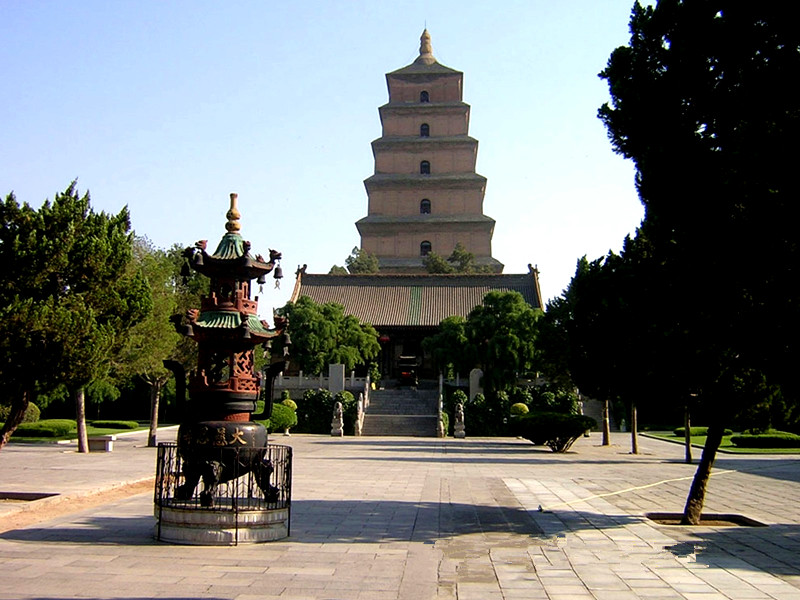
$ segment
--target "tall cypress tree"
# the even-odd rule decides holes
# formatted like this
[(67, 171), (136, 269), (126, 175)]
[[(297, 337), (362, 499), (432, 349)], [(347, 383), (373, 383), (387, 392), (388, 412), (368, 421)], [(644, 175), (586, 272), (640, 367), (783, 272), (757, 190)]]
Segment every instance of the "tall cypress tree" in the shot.
[(612, 100), (599, 111), (616, 151), (636, 163), (636, 185), (646, 213), (641, 230), (650, 242), (651, 294), (640, 299), (670, 317), (660, 321), (659, 341), (671, 351), (671, 363), (681, 373), (685, 396), (696, 394), (712, 416), (708, 439), (686, 506), (684, 522), (699, 523), (706, 485), (727, 418), (751, 401), (747, 382), (762, 380), (761, 372), (784, 387), (784, 393), (797, 396), (792, 367), (797, 362), (798, 296), (795, 290), (798, 251), (792, 216), (798, 192), (796, 141), (800, 132), (800, 99), (793, 89), (800, 67), (800, 33), (795, 26), (794, 8), (788, 3), (745, 3), (716, 0), (662, 0), (654, 7), (633, 6), (630, 45), (614, 50), (601, 77), (608, 81)]

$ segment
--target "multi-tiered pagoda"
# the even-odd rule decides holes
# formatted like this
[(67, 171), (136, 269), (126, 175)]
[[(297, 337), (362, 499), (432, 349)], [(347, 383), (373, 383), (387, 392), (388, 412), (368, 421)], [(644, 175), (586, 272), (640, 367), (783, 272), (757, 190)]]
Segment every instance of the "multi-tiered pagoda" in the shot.
[[(482, 213), (487, 178), (475, 173), (478, 141), (468, 135), (470, 106), (463, 102), (463, 73), (440, 64), (433, 56), (428, 30), (422, 33), (419, 57), (410, 65), (386, 74), (390, 101), (379, 109), (383, 129), (381, 137), (372, 143), (375, 160), (375, 173), (364, 181), (368, 196), (368, 215), (355, 223), (361, 235), (361, 248), (379, 257), (379, 273), (350, 275), (313, 274), (299, 268), (292, 301), (304, 295), (319, 303), (335, 302), (345, 306), (345, 312), (373, 325), (379, 333), (382, 346), (381, 372), (385, 378), (396, 378), (409, 358), (417, 364), (422, 378), (438, 375), (430, 356), (423, 351), (422, 340), (436, 332), (442, 319), (454, 315), (466, 316), (491, 291), (518, 291), (532, 307), (542, 308), (537, 271), (532, 265), (524, 274), (502, 274), (503, 265), (492, 257), (491, 244), (495, 221)], [(477, 265), (485, 268), (478, 273), (428, 274), (422, 261), (431, 251), (447, 259), (458, 243), (474, 255)]]
[(468, 135), (470, 106), (463, 101), (463, 73), (440, 64), (433, 56), (429, 32), (422, 33), (419, 57), (411, 64), (386, 75), (390, 101), (379, 109), (382, 125), (382, 137), (372, 142), (376, 173), (364, 181), (368, 196), (368, 215), (356, 223), (361, 236), (361, 249), (377, 256), (383, 273), (424, 273), (423, 258), (431, 252), (447, 258), (458, 242), (475, 256), (477, 265), (488, 267), (491, 272), (501, 273), (504, 265), (492, 257), (491, 244), (495, 221), (482, 213), (487, 179), (476, 173), (478, 141)]

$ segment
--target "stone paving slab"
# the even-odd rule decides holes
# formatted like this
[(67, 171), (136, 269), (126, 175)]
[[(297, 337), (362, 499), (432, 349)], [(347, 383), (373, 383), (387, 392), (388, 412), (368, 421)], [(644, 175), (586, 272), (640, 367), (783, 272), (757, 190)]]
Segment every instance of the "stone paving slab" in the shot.
[[(273, 443), (289, 443), (295, 451), (291, 538), (277, 542), (239, 547), (194, 547), (163, 544), (153, 541), (152, 493), (140, 494), (0, 534), (1, 599), (126, 598), (305, 599), (436, 600), (591, 599), (747, 599), (800, 600), (800, 461), (790, 456), (720, 456), (710, 483), (705, 512), (740, 513), (770, 525), (761, 528), (665, 527), (644, 518), (645, 511), (681, 512), (695, 466), (683, 464), (681, 446), (642, 438), (640, 455), (629, 455), (626, 436), (618, 434), (610, 447), (601, 447), (597, 436), (581, 439), (570, 454), (558, 455), (518, 439), (335, 438), (301, 435), (273, 438)], [(51, 491), (69, 498), (152, 477), (156, 455), (135, 435), (107, 454), (79, 455), (70, 448), (10, 445), (0, 453), (0, 491)]]

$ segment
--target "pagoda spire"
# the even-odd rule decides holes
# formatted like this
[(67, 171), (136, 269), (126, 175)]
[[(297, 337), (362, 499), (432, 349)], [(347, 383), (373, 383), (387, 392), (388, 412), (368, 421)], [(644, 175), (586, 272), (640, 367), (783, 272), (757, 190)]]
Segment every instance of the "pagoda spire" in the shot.
[(431, 37), (426, 27), (420, 38), (420, 55), (415, 61), (415, 63), (429, 65), (437, 62), (432, 52)]
[(238, 233), (241, 227), (239, 222), (241, 215), (238, 209), (237, 203), (238, 197), (238, 193), (230, 193), (230, 208), (226, 214), (227, 222), (225, 226), (226, 230), (230, 233)]

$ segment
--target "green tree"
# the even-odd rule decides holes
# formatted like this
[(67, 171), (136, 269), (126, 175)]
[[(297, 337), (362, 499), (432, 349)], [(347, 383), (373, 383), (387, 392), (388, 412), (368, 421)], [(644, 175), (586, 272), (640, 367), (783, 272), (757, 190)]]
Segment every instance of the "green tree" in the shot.
[(465, 374), (474, 366), (474, 362), (470, 356), (468, 342), (466, 335), (466, 321), (462, 316), (455, 315), (446, 318), (440, 323), (437, 333), (424, 339), (422, 343), (425, 352), (430, 353), (435, 366), (448, 377), (458, 374)]
[(485, 296), (482, 304), (474, 308), (465, 320), (460, 317), (451, 317), (443, 321), (437, 334), (423, 340), (423, 347), (430, 352), (441, 369), (452, 367), (460, 372), (479, 366), (483, 372), (483, 386), (485, 390), (487, 419), (494, 423), (487, 423), (488, 430), (497, 431), (506, 413), (507, 394), (515, 387), (519, 375), (532, 369), (537, 358), (536, 351), (537, 323), (542, 311), (530, 307), (518, 292), (492, 292)]
[(301, 297), (294, 303), (287, 304), (281, 311), (289, 320), (289, 332), (292, 342), (290, 350), (291, 359), (306, 373), (322, 373), (330, 363), (343, 363), (347, 372), (359, 365), (367, 365), (377, 358), (380, 348), (377, 331), (371, 325), (362, 323), (354, 316), (344, 314), (344, 306), (334, 303), (318, 304), (307, 297)]
[(443, 257), (432, 251), (423, 258), (423, 265), (428, 273), (433, 274), (447, 274), (454, 273), (455, 271), (454, 267)]
[(477, 265), (475, 262), (475, 257), (473, 253), (467, 251), (465, 247), (459, 241), (454, 248), (450, 256), (446, 259), (431, 251), (422, 261), (428, 273), (437, 274), (461, 273), (465, 274), (491, 272), (489, 268)]
[(347, 269), (344, 267), (337, 265), (333, 265), (329, 271), (328, 275), (347, 275), (348, 273)]
[(4, 265), (0, 287), (0, 379), (3, 392), (12, 402), (9, 419), (0, 432), (0, 449), (18, 425), (35, 391), (47, 392), (62, 384), (72, 391), (76, 402), (80, 452), (88, 451), (85, 424), (84, 386), (107, 373), (111, 353), (121, 345), (127, 330), (151, 310), (150, 289), (140, 274), (129, 274), (127, 268), (131, 255), (130, 223), (127, 208), (115, 216), (91, 210), (89, 195), (79, 196), (74, 181), (65, 192), (57, 194), (53, 202), (46, 201), (38, 211), (27, 204), (20, 205), (11, 193), (0, 205), (0, 264)]
[(154, 247), (147, 238), (139, 237), (134, 239), (132, 269), (141, 272), (152, 290), (152, 310), (145, 318), (131, 328), (120, 351), (116, 356), (115, 373), (120, 378), (140, 377), (150, 387), (150, 426), (148, 446), (156, 446), (156, 435), (161, 393), (171, 374), (162, 364), (165, 359), (179, 359), (178, 344), (182, 338), (176, 332), (169, 319), (176, 311), (178, 300), (175, 284), (175, 269), (168, 253)]
[(486, 396), (490, 398), (497, 392), (502, 391), (509, 392), (515, 385), (519, 374), (530, 371), (533, 367), (536, 357), (535, 351), (536, 347), (537, 323), (542, 311), (530, 307), (519, 293), (492, 291), (485, 296), (482, 304), (474, 308), (467, 317), (465, 331), (468, 345), (473, 349), (475, 362), (484, 372), (484, 387)]
[(345, 260), (346, 267), (350, 274), (364, 274), (377, 273), (379, 270), (379, 262), (376, 256), (358, 247), (354, 247), (350, 255)]
[(616, 49), (601, 76), (608, 81), (612, 100), (599, 110), (616, 151), (635, 162), (637, 188), (646, 213), (641, 230), (653, 248), (648, 261), (654, 284), (639, 302), (648, 302), (654, 313), (670, 312), (650, 341), (659, 340), (671, 353), (670, 362), (682, 378), (669, 387), (685, 398), (694, 393), (712, 418), (707, 440), (684, 511), (684, 523), (699, 523), (707, 483), (726, 421), (757, 399), (764, 380), (782, 385), (783, 396), (796, 400), (797, 335), (800, 307), (793, 274), (799, 257), (792, 217), (799, 184), (793, 173), (797, 154), (791, 150), (800, 130), (800, 98), (791, 90), (800, 66), (800, 34), (793, 25), (794, 7), (784, 3), (744, 3), (668, 0), (651, 7), (633, 6), (630, 45)]
[[(191, 309), (196, 309), (200, 306), (202, 294), (207, 293), (208, 279), (197, 271), (190, 268), (184, 253), (185, 246), (180, 244), (174, 244), (165, 252), (171, 265), (170, 286), (175, 296), (176, 303), (174, 317), (185, 315)], [(181, 363), (187, 372), (197, 366), (198, 352), (198, 344), (188, 337), (179, 335), (179, 341), (171, 358)]]

